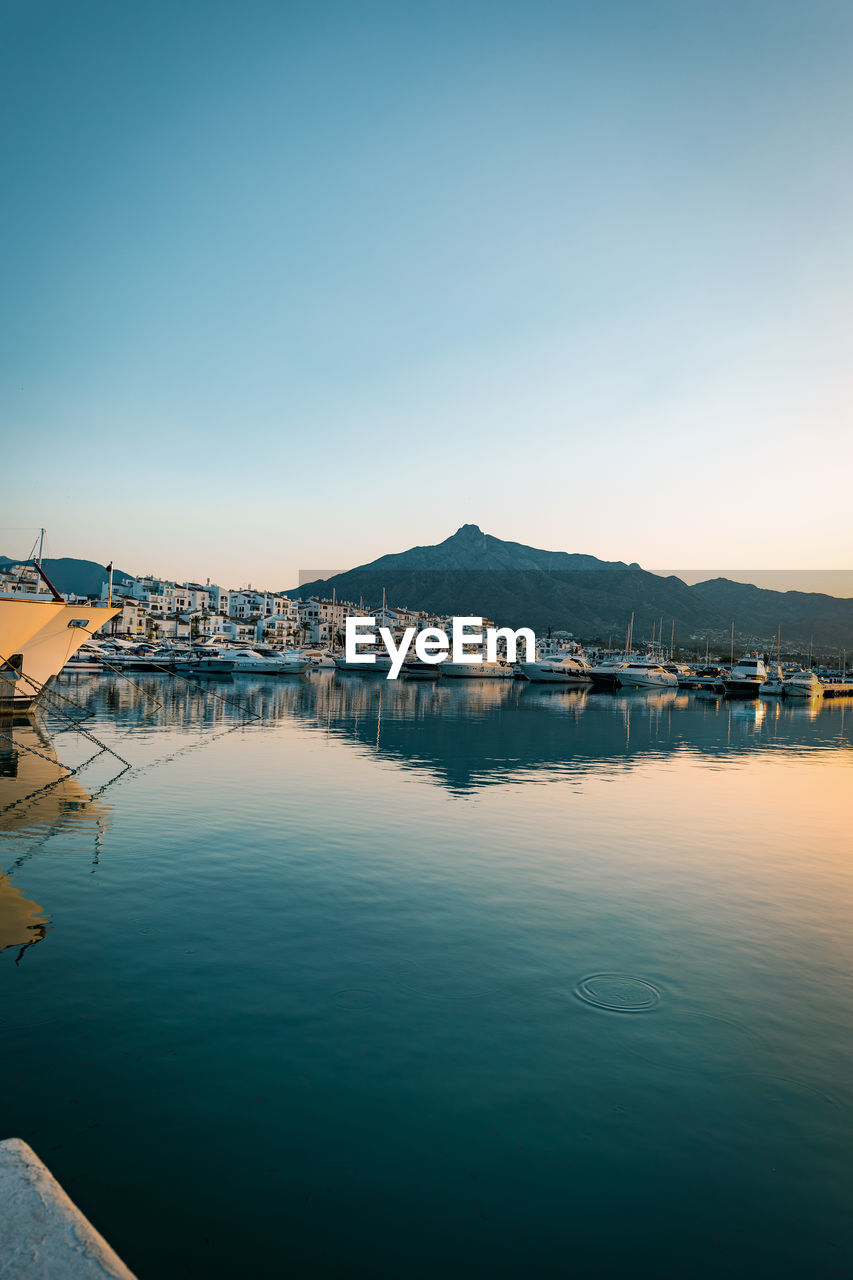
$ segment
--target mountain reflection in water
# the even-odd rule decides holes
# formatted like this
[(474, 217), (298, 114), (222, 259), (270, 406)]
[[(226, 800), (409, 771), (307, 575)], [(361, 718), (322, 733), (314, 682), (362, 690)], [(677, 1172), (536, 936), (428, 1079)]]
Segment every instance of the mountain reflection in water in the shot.
[(702, 757), (709, 763), (757, 750), (815, 750), (848, 742), (853, 720), (853, 700), (800, 703), (774, 700), (736, 701), (673, 690), (606, 693), (549, 688), (520, 681), (388, 681), (381, 677), (322, 672), (307, 678), (258, 681), (253, 675), (206, 683), (201, 687), (183, 684), (166, 677), (135, 677), (138, 688), (120, 680), (89, 679), (87, 704), (106, 716), (113, 712), (150, 730), (159, 723), (218, 727), (241, 722), (241, 705), (266, 722), (291, 719), (425, 775), (457, 794), (507, 782), (540, 782), (565, 775), (625, 771), (649, 758)]

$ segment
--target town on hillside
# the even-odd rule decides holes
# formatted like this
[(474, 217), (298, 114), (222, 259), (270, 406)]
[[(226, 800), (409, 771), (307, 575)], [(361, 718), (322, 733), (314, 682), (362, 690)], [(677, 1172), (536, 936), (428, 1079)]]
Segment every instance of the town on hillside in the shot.
[[(314, 645), (342, 648), (347, 616), (363, 616), (374, 609), (372, 603), (327, 599), (313, 595), (305, 599), (292, 599), (287, 593), (256, 590), (251, 587), (225, 588), (212, 583), (176, 582), (151, 575), (132, 577), (123, 574), (121, 579), (103, 581), (98, 604), (110, 603), (121, 612), (104, 629), (105, 634), (132, 640), (161, 642), (171, 640), (227, 643), (244, 645), (265, 644), (273, 648)], [(38, 569), (31, 564), (16, 564), (0, 569), (0, 594), (41, 594), (47, 589)], [(450, 631), (453, 619), (407, 608), (386, 607), (383, 622), (397, 636), (407, 628), (437, 627)], [(66, 598), (73, 603), (80, 598), (66, 593)], [(485, 627), (494, 625), (490, 619), (483, 619)]]

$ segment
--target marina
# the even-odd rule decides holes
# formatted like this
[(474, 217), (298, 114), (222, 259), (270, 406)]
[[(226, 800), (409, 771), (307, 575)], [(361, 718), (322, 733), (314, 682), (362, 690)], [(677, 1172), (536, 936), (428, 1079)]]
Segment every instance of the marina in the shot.
[(832, 1280), (853, 1276), (853, 547), (843, 485), (853, 466), (847, 313), (853, 284), (853, 3), (391, 4), (12, 2), (3, 21), (4, 161), (3, 523), (0, 536), (0, 1280)]

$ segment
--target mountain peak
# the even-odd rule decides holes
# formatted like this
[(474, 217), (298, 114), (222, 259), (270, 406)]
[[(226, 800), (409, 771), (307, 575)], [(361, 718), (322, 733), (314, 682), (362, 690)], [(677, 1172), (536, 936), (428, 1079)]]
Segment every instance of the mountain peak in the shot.
[(461, 526), (452, 537), (456, 539), (462, 538), (481, 537), (485, 536), (479, 526), (475, 524), (468, 523)]

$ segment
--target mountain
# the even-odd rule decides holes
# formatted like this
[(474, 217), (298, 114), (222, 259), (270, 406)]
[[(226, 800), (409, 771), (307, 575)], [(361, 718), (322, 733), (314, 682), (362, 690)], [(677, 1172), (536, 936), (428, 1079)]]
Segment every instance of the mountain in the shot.
[(853, 646), (853, 601), (795, 592), (779, 593), (720, 579), (690, 587), (675, 576), (663, 577), (644, 570), (636, 563), (602, 561), (593, 556), (543, 550), (499, 539), (468, 523), (443, 542), (388, 555), (328, 579), (309, 583), (288, 592), (293, 598), (319, 595), (364, 603), (372, 610), (380, 603), (384, 587), (388, 605), (423, 609), (439, 615), (462, 614), (484, 615), (501, 625), (530, 626), (540, 634), (552, 628), (587, 638), (623, 636), (633, 612), (637, 637), (648, 637), (663, 617), (664, 636), (675, 622), (675, 634), (683, 640), (695, 634), (725, 637), (734, 618), (736, 635), (771, 636), (781, 622), (784, 637), (808, 643), (810, 635), (826, 644)]
[[(43, 565), (45, 573), (59, 592), (65, 594), (74, 594), (85, 597), (99, 596), (102, 585), (108, 576), (107, 567), (92, 561), (72, 558), (44, 559)], [(0, 570), (21, 562), (0, 555)], [(129, 579), (130, 575), (122, 571), (114, 571), (114, 583)]]
[(476, 524), (466, 524), (439, 545), (416, 547), (404, 552), (385, 555), (365, 566), (377, 571), (445, 570), (512, 571), (542, 570), (546, 571), (625, 570), (640, 570), (640, 565), (602, 561), (590, 555), (541, 550), (518, 543), (505, 541), (484, 533)]
[(853, 600), (823, 594), (794, 591), (779, 592), (721, 578), (695, 584), (690, 589), (703, 599), (717, 617), (741, 619), (747, 617), (754, 632), (771, 636), (781, 624), (783, 637), (808, 643), (813, 637), (815, 641), (849, 647), (853, 641)]

